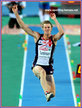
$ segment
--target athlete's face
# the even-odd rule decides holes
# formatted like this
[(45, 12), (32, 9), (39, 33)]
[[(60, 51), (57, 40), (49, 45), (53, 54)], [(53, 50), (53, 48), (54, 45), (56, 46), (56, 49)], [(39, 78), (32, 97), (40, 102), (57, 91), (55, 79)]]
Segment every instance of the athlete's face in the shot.
[(43, 28), (44, 34), (48, 35), (52, 33), (51, 32), (52, 28), (50, 24), (44, 24)]

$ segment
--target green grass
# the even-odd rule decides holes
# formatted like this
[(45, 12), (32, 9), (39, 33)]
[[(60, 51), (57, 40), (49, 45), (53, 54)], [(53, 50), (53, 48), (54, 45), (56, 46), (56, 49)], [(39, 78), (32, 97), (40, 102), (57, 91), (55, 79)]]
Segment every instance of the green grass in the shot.
[[(23, 60), (24, 50), (22, 46), (22, 45), (24, 41), (25, 36), (23, 35), (22, 37), (18, 35), (2, 35), (2, 106), (18, 106), (19, 98), (20, 87), (21, 83), (20, 80), (21, 82), (21, 77), (23, 64)], [(18, 47), (19, 44), (22, 47)]]
[[(80, 18), (71, 18), (61, 17), (63, 18), (59, 17), (57, 18), (60, 24), (67, 25), (80, 25)], [(25, 24), (40, 24), (40, 20), (39, 17), (24, 17), (23, 20)], [(8, 24), (9, 18), (8, 16), (3, 16), (2, 19), (2, 28), (3, 26)], [(50, 20), (54, 25), (54, 20), (53, 22), (50, 18)]]

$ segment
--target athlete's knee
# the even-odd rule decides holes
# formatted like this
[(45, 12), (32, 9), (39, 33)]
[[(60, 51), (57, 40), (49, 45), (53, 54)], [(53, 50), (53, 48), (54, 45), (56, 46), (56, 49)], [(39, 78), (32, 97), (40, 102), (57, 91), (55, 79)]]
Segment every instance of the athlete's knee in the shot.
[(36, 70), (35, 72), (35, 68), (32, 69), (32, 70), (35, 75)]
[(36, 73), (36, 69), (34, 67), (32, 70), (35, 76), (38, 75)]
[(33, 71), (34, 75), (40, 79), (40, 75), (36, 67), (34, 67), (32, 71)]
[(35, 76), (42, 78), (46, 78), (46, 73), (41, 67), (37, 66), (33, 68), (33, 72)]

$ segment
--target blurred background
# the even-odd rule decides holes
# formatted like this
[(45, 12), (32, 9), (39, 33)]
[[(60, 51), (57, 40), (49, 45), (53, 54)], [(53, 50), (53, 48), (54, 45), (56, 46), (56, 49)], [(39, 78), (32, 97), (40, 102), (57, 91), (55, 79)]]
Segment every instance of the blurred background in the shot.
[[(50, 8), (59, 9), (63, 9), (61, 10), (68, 9), (78, 9), (78, 11), (71, 11), (73, 12), (69, 11), (65, 11), (61, 12), (63, 11), (58, 11), (57, 17), (58, 16), (64, 16), (75, 15), (75, 17), (80, 17), (80, 2), (78, 1), (70, 1), (64, 2), (66, 1), (62, 2), (49, 2), (50, 6)], [(26, 7), (23, 11), (24, 16), (37, 16), (38, 18), (39, 6), (39, 2), (26, 2)], [(7, 7), (3, 5), (2, 6), (2, 16), (8, 16), (9, 15), (9, 11)]]

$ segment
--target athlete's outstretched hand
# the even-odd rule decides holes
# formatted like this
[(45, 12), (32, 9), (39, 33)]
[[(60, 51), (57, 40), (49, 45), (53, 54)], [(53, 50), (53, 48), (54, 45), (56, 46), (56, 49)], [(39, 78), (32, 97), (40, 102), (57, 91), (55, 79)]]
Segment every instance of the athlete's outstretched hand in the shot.
[(12, 7), (12, 11), (15, 13), (19, 12), (18, 11), (17, 5), (15, 5)]
[(56, 14), (54, 13), (50, 13), (51, 20), (52, 18), (53, 20), (56, 19)]

